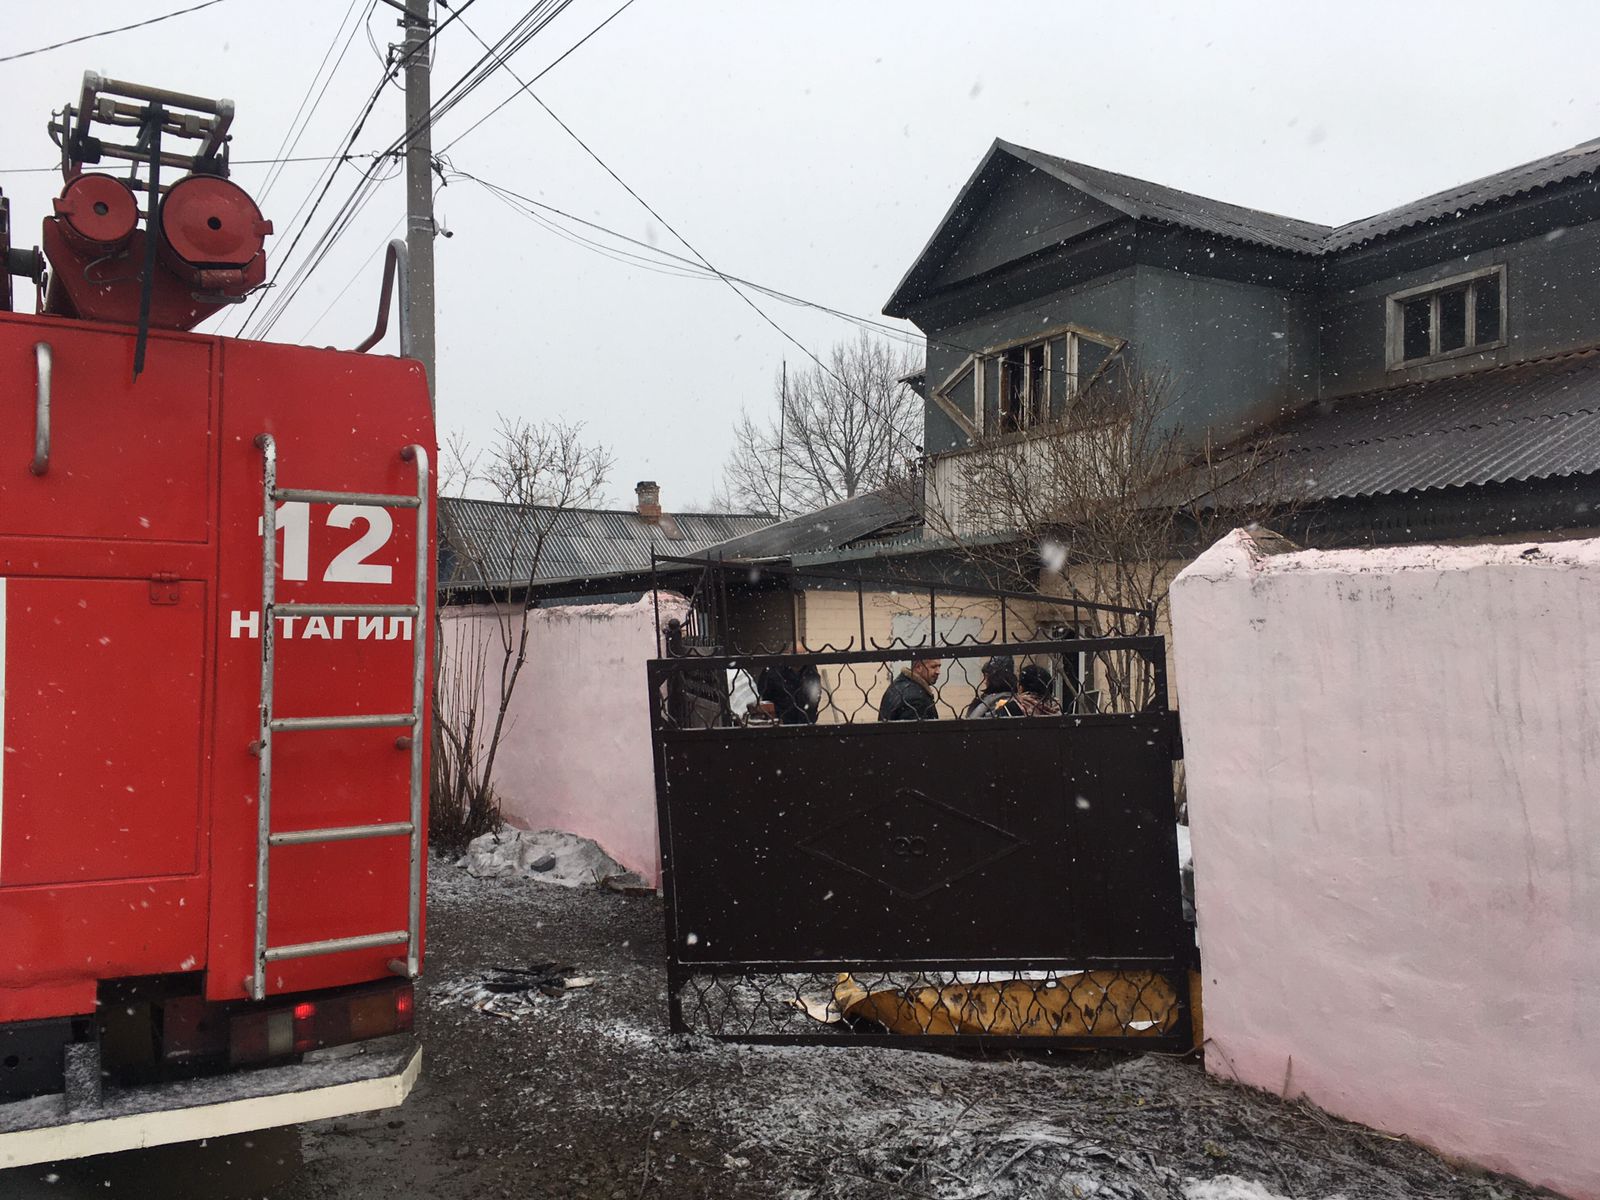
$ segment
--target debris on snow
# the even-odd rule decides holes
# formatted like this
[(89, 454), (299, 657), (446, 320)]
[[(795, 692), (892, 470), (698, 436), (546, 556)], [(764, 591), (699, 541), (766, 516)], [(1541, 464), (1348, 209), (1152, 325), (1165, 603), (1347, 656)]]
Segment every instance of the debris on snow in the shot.
[[(1037, 1200), (1258, 1200), (1278, 1196), (1299, 1200), (1537, 1200), (1548, 1193), (1445, 1163), (1416, 1144), (1364, 1130), (1300, 1104), (1223, 1081), (1191, 1063), (1160, 1055), (947, 1052), (856, 1044), (844, 1053), (811, 1017), (792, 1009), (795, 1029), (816, 1039), (808, 1045), (737, 1045), (668, 1031), (659, 901), (624, 901), (593, 892), (528, 886), (526, 875), (476, 880), (462, 870), (443, 870), (430, 878), (430, 973), (420, 981), (436, 1068), (432, 1085), (409, 1103), (416, 1115), (454, 1122), (459, 1108), (484, 1113), (473, 1135), (490, 1144), (489, 1167), (460, 1176), (439, 1193), (454, 1200), (528, 1191), (527, 1154), (538, 1153), (540, 1176), (596, 1196), (762, 1195), (787, 1200)], [(601, 981), (587, 991), (529, 998), (525, 1016), (483, 1019), (459, 1001), (445, 1007), (440, 994), (493, 964), (527, 966), (534, 956), (570, 963)], [(351, 1195), (371, 1170), (363, 1141), (343, 1165)], [(400, 1164), (428, 1164), (448, 1143), (419, 1140)], [(826, 1009), (836, 978), (769, 997), (805, 994)], [(960, 983), (986, 983), (1006, 975), (961, 972)], [(724, 1154), (751, 1165), (727, 1167)]]
[(608, 876), (601, 881), (601, 886), (619, 894), (632, 897), (647, 897), (656, 895), (656, 889), (634, 872), (625, 872), (616, 875)]
[(477, 1011), (514, 1019), (524, 1016), (544, 1002), (567, 999), (573, 992), (593, 986), (596, 980), (592, 977), (573, 974), (573, 967), (548, 962), (531, 964), (528, 968), (493, 967), (438, 988), (434, 994), (436, 1002), (463, 1005)]
[(613, 877), (625, 876), (630, 873), (593, 841), (568, 832), (549, 830), (535, 832), (508, 830), (482, 835), (471, 842), (458, 865), (475, 878), (523, 877), (564, 887), (593, 886)]

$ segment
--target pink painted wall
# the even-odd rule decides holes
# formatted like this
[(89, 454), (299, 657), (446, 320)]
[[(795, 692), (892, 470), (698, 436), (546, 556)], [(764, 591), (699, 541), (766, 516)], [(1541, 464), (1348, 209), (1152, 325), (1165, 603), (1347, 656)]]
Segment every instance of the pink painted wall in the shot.
[(1204, 972), (1208, 1069), (1272, 1091), (1306, 1096), (1329, 1110), (1587, 1200), (1600, 1196), (1600, 540), (1451, 548), (1429, 547), (1262, 556), (1246, 534), (1236, 531), (1192, 564), (1171, 587)]
[[(506, 822), (517, 828), (565, 830), (593, 839), (614, 858), (652, 883), (659, 884), (659, 853), (645, 663), (656, 654), (655, 610), (649, 595), (638, 603), (559, 606), (530, 613), (528, 660), (517, 682), (493, 774)], [(487, 641), (490, 672), (498, 673), (501, 650), (495, 616), (485, 609), (445, 609), (444, 654), (461, 656), (472, 637)], [(685, 614), (682, 598), (662, 594), (661, 621)]]

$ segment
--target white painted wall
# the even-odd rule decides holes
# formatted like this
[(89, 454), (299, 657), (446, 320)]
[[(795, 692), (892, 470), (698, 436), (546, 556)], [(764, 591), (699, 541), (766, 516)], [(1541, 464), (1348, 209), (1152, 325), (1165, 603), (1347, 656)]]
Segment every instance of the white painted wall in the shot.
[[(493, 777), (506, 822), (516, 828), (565, 830), (596, 840), (613, 857), (654, 884), (659, 882), (659, 853), (645, 663), (656, 654), (655, 608), (648, 594), (638, 603), (577, 605), (538, 609), (529, 614), (528, 660), (514, 691)], [(465, 660), (474, 641), (488, 649), (484, 718), (492, 720), (501, 654), (496, 614), (484, 608), (443, 609), (442, 654)], [(661, 622), (686, 613), (683, 598), (662, 594)]]
[(1600, 1192), (1600, 541), (1261, 555), (1246, 533), (1234, 532), (1181, 573), (1171, 590), (1204, 971), (1208, 1069), (1272, 1091), (1306, 1096), (1331, 1111), (1588, 1200)]

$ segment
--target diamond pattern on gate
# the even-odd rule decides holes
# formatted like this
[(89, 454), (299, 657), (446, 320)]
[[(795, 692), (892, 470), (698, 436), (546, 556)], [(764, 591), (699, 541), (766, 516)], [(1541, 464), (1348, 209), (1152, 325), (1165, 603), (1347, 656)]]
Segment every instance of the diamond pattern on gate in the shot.
[(918, 901), (963, 877), (988, 866), (1021, 847), (1021, 839), (999, 827), (908, 787), (902, 787), (880, 804), (855, 813), (830, 828), (801, 842), (800, 849), (865, 877), (906, 898)]

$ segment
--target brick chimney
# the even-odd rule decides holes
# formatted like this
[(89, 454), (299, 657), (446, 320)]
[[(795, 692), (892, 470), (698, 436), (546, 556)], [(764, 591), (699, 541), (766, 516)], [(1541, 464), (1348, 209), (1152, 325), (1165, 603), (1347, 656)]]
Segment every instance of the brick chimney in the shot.
[(662, 517), (659, 485), (654, 481), (641, 481), (636, 484), (637, 512), (642, 518), (654, 524), (659, 524)]

